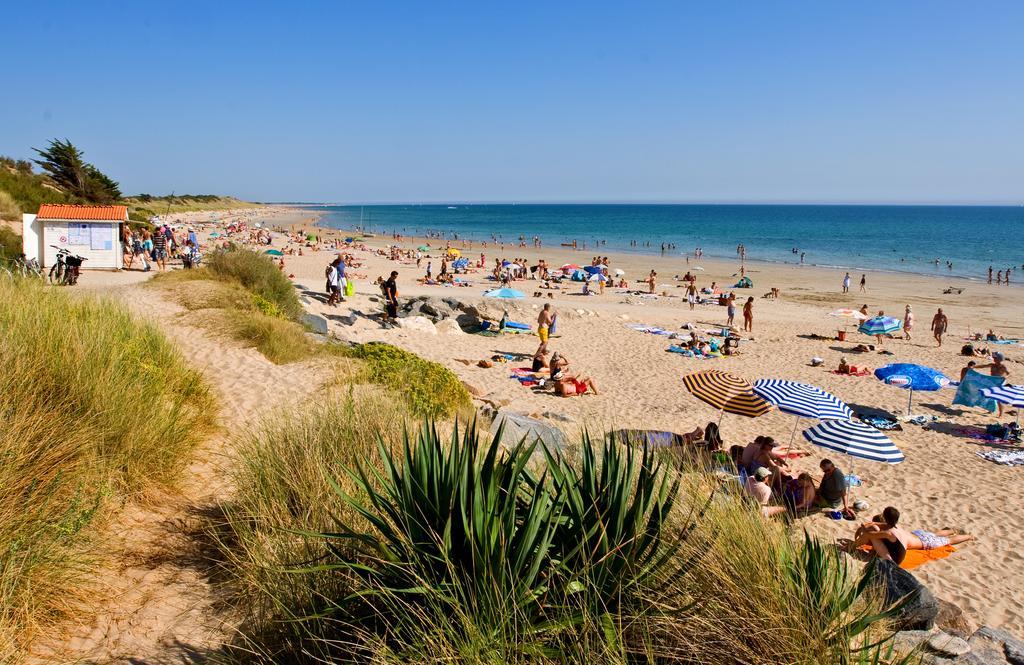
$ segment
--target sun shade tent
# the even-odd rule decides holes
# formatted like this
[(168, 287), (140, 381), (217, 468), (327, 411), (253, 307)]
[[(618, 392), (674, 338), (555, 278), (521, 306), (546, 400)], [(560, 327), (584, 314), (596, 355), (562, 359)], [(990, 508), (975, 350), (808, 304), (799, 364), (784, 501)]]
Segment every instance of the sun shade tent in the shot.
[(525, 298), (525, 294), (523, 292), (513, 289), (505, 287), (505, 288), (494, 289), (484, 293), (484, 297), (504, 299), (518, 299)]
[(908, 363), (895, 363), (886, 365), (875, 370), (874, 375), (880, 380), (889, 385), (893, 385), (910, 391), (907, 411), (908, 415), (911, 410), (913, 394), (914, 390), (923, 391), (936, 391), (949, 385), (950, 379), (937, 370), (926, 366)]

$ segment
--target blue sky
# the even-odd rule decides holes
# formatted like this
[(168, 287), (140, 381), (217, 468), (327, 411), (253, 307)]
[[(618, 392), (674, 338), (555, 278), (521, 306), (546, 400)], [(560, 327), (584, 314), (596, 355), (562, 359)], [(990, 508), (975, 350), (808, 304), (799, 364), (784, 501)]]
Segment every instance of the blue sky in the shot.
[(4, 99), (0, 106), (0, 153), (22, 158), (53, 137), (68, 137), (129, 193), (228, 193), (251, 199), (356, 202), (557, 201), (1024, 202), (1024, 2), (955, 2), (841, 3), (816, 2), (632, 3), (407, 3), (361, 2), (286, 3), (90, 2), (9, 3), (4, 9)]

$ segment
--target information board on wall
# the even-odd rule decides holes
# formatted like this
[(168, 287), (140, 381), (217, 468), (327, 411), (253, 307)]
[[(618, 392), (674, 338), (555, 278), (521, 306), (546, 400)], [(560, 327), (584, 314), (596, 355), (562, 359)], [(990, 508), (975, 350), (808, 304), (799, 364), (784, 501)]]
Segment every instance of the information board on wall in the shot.
[(113, 234), (111, 226), (105, 224), (103, 225), (91, 225), (91, 237), (90, 248), (93, 250), (112, 250), (113, 246)]
[(70, 245), (91, 245), (91, 235), (90, 230), (91, 224), (71, 223), (68, 227), (68, 239), (67, 243)]

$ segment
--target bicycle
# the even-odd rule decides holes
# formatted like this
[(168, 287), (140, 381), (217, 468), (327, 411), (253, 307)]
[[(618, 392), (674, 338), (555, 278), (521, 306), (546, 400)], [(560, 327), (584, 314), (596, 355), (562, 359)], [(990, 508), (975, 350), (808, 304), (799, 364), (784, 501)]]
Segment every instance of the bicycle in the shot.
[[(33, 259), (26, 259), (23, 253), (16, 258), (12, 259), (0, 258), (0, 275), (13, 279), (15, 276), (25, 278), (32, 277), (42, 279), (43, 275), (42, 271), (37, 260)], [(4, 257), (4, 246), (0, 244), (0, 257)]]
[(87, 259), (77, 255), (73, 255), (66, 249), (54, 245), (50, 245), (57, 250), (56, 262), (51, 268), (49, 272), (49, 280), (51, 284), (55, 284), (73, 286), (77, 283), (82, 263)]

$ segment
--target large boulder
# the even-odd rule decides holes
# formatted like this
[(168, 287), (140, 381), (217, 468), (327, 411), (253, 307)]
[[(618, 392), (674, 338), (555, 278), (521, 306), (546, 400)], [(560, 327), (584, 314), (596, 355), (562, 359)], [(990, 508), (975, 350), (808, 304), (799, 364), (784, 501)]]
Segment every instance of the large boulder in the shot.
[(552, 452), (562, 450), (569, 444), (566, 436), (560, 429), (542, 421), (520, 414), (501, 411), (496, 416), (491, 427), (492, 436), (497, 434), (499, 427), (503, 426), (500, 444), (510, 447), (515, 445), (525, 438), (528, 445), (539, 438)]
[(880, 586), (884, 591), (886, 603), (891, 605), (906, 598), (905, 604), (893, 620), (894, 628), (901, 631), (922, 630), (932, 630), (939, 612), (939, 606), (935, 596), (909, 572), (900, 568), (894, 562), (879, 559), (874, 561), (872, 573), (872, 581)]
[(466, 334), (455, 319), (447, 318), (436, 322), (435, 327), (438, 333), (450, 335), (462, 335)]
[(1024, 665), (1024, 642), (1005, 631), (987, 626), (982, 626), (968, 641), (971, 647), (972, 655), (987, 654), (991, 660), (985, 662), (999, 662), (994, 659), (1001, 656), (1008, 665)]
[(322, 316), (309, 313), (304, 313), (301, 318), (302, 322), (311, 330), (316, 333), (323, 335), (328, 334), (328, 321)]
[(437, 330), (433, 323), (427, 318), (423, 316), (411, 316), (396, 320), (397, 325), (402, 329), (436, 335)]

